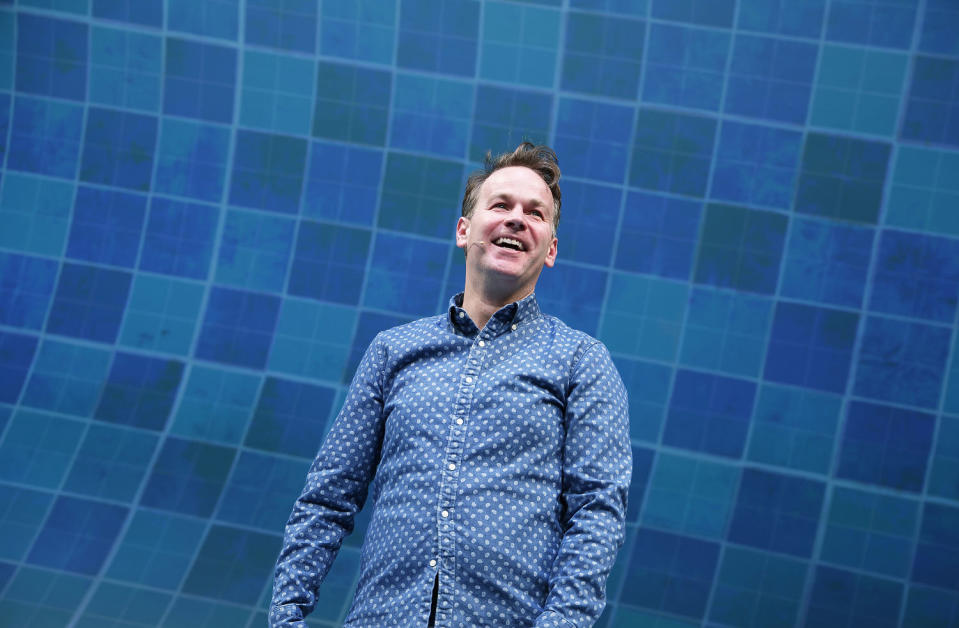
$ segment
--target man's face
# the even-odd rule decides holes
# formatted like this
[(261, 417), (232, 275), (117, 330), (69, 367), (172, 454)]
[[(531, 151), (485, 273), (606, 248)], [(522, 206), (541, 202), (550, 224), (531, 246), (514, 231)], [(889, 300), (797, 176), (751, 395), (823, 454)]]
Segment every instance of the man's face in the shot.
[(499, 288), (506, 292), (523, 296), (532, 291), (544, 264), (552, 268), (557, 254), (557, 240), (553, 231), (554, 204), (550, 190), (542, 178), (530, 168), (516, 166), (499, 169), (489, 176), (482, 185), (471, 217), (458, 219), (456, 231), (456, 244), (467, 252), (467, 283), (481, 279), (486, 286)]

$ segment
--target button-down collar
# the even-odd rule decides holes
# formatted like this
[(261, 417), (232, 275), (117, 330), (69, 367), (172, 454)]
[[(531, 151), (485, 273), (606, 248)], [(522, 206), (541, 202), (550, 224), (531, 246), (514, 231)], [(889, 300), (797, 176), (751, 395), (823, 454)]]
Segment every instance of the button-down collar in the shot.
[[(487, 323), (487, 327), (494, 336), (508, 329), (516, 330), (525, 322), (531, 321), (542, 315), (534, 293), (532, 293), (521, 300), (505, 305), (496, 311)], [(448, 319), (451, 326), (466, 336), (472, 336), (480, 331), (462, 307), (464, 293), (461, 292), (453, 296), (449, 301)]]

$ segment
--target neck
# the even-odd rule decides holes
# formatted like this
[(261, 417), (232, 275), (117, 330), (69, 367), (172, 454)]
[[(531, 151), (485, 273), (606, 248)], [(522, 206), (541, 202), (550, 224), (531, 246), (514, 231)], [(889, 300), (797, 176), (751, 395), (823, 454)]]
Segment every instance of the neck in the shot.
[(468, 285), (464, 292), (463, 302), (462, 306), (478, 328), (483, 329), (494, 313), (502, 307), (508, 304), (519, 300), (529, 295), (533, 289), (513, 293), (497, 295), (470, 289)]

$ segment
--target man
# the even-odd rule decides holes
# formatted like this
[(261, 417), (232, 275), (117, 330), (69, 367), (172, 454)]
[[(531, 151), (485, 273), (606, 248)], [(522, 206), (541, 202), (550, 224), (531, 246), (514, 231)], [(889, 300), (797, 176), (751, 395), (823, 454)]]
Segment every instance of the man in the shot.
[(540, 312), (533, 291), (543, 267), (555, 264), (560, 207), (559, 170), (553, 150), (524, 142), (514, 151), (486, 161), (486, 168), (468, 178), (455, 244), (466, 252), (466, 290), (452, 299), (447, 313), (380, 332), (367, 350), (357, 370), (344, 405), (319, 452), (287, 525), (284, 545), (277, 564), (270, 618), (272, 626), (300, 626), (316, 603), (318, 589), (372, 482), (373, 513), (362, 551), (360, 579), (345, 627), (584, 627), (592, 625), (605, 605), (605, 581), (624, 536), (625, 503), (631, 469), (626, 392), (603, 344)]

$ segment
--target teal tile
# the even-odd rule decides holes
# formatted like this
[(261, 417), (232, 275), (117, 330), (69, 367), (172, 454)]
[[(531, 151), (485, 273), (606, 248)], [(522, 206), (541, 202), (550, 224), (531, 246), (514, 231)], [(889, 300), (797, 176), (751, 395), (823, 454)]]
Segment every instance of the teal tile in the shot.
[(608, 297), (599, 337), (611, 351), (642, 358), (670, 361), (674, 360), (678, 349), (681, 330), (681, 321), (686, 308), (689, 288), (683, 283), (623, 273), (614, 273), (608, 292)]

